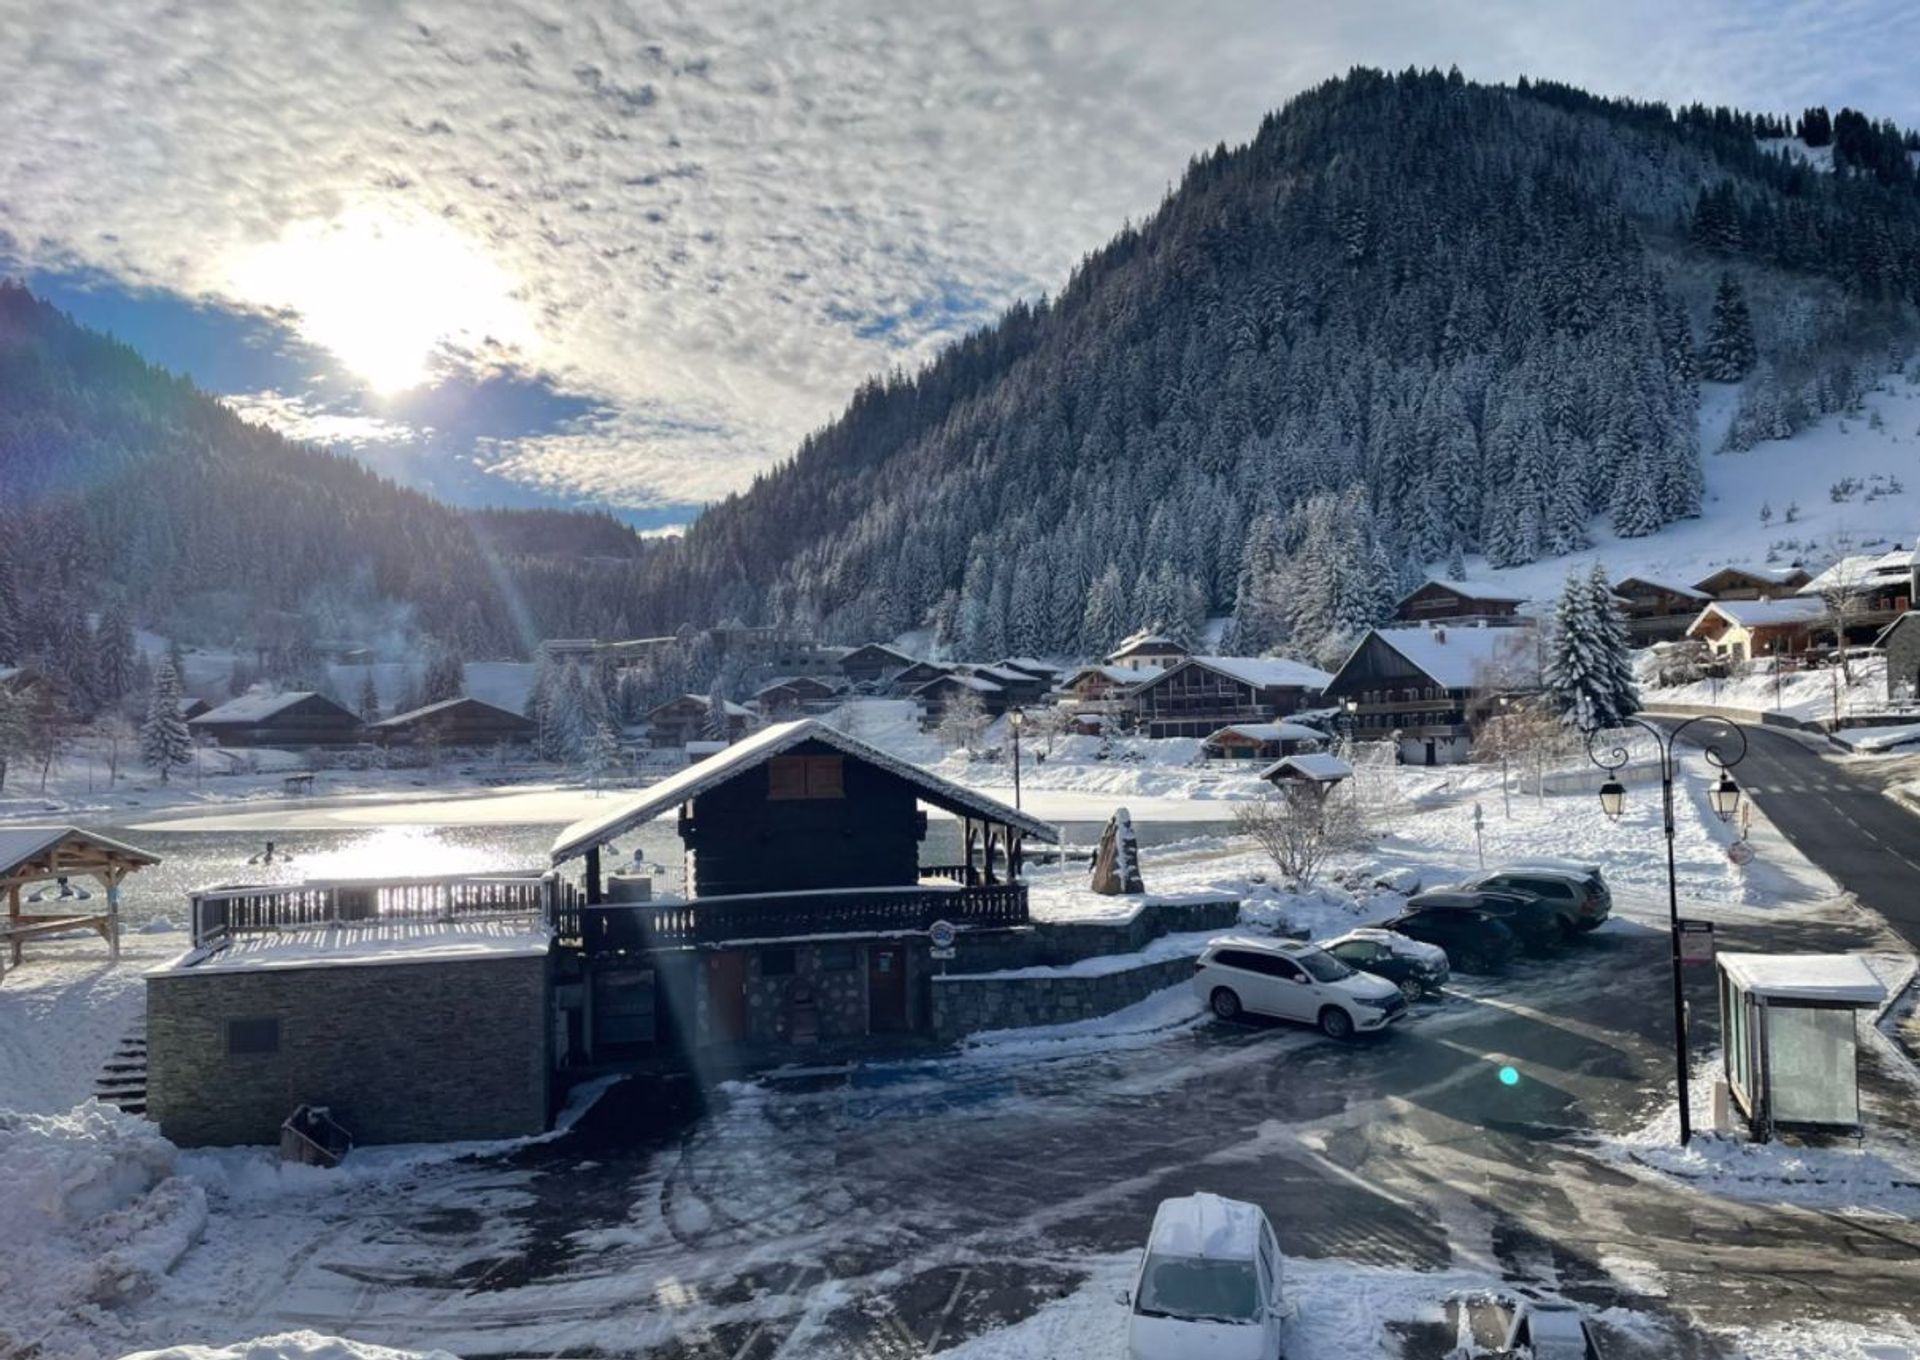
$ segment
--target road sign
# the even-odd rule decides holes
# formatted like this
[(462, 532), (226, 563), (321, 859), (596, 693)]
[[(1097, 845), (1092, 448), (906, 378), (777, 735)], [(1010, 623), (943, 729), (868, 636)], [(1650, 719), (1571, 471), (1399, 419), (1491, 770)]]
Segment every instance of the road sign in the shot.
[(951, 960), (957, 956), (957, 951), (952, 947), (945, 948), (934, 947), (929, 950), (930, 959), (940, 961)]
[(1714, 927), (1711, 921), (1682, 919), (1675, 924), (1677, 951), (1682, 962), (1693, 963), (1711, 963), (1715, 956)]
[(1750, 844), (1745, 841), (1737, 841), (1729, 846), (1727, 852), (1729, 860), (1737, 866), (1744, 866), (1750, 863), (1755, 857), (1755, 852)]
[(927, 933), (934, 952), (934, 957), (942, 957), (941, 951), (946, 951), (945, 956), (950, 957), (957, 938), (957, 929), (950, 921), (938, 920), (930, 925)]

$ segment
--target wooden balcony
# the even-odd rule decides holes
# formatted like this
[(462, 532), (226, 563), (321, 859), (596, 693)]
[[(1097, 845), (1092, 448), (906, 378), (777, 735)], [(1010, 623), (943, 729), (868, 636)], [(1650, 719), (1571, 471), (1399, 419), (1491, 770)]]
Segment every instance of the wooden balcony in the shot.
[(232, 937), (319, 926), (400, 922), (421, 924), (489, 919), (524, 919), (531, 923), (546, 920), (576, 895), (554, 872), (517, 874), (463, 875), (377, 880), (323, 880), (271, 885), (225, 885), (189, 893), (193, 945), (215, 945)]
[(962, 929), (1019, 927), (1028, 921), (1027, 887), (1021, 883), (964, 887), (931, 885), (817, 890), (623, 904), (567, 904), (554, 919), (561, 940), (577, 940), (588, 953), (596, 954), (842, 934), (924, 933), (935, 921), (945, 920)]

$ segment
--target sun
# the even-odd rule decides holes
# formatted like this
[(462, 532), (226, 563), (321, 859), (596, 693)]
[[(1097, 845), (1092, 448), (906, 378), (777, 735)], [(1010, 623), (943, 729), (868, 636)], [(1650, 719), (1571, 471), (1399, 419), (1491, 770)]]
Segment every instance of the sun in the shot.
[(250, 248), (229, 271), (229, 288), (246, 302), (296, 312), (302, 337), (326, 349), (378, 394), (394, 395), (429, 381), (443, 345), (472, 349), (486, 342), (526, 352), (535, 334), (509, 274), (476, 242), (441, 220), (358, 207), (326, 221), (311, 219), (291, 224), (276, 241)]

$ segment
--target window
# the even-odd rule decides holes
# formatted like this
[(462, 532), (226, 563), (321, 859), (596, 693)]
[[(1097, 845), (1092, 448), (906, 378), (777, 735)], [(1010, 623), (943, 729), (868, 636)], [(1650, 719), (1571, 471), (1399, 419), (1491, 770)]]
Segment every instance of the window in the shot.
[(276, 1017), (229, 1018), (226, 1023), (226, 1047), (229, 1056), (251, 1056), (277, 1054), (280, 1048), (280, 1020)]
[(774, 758), (768, 762), (768, 800), (836, 799), (844, 797), (843, 756), (783, 756)]
[(795, 951), (792, 947), (762, 950), (759, 956), (759, 973), (762, 978), (792, 976), (796, 968)]
[(1262, 1304), (1253, 1262), (1150, 1255), (1143, 1270), (1136, 1309), (1141, 1315), (1245, 1323), (1257, 1319)]

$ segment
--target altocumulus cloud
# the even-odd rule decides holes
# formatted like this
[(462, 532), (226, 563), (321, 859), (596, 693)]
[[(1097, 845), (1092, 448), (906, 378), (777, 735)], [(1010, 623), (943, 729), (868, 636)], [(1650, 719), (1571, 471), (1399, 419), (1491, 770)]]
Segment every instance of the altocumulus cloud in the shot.
[[(1354, 63), (1448, 65), (1494, 80), (1528, 70), (1624, 93), (1781, 107), (1848, 100), (1910, 122), (1917, 111), (1904, 63), (1920, 41), (1909, 7), (1860, 3), (1655, 5), (1644, 0), (1546, 18), (1533, 3), (1316, 5), (1234, 0), (1196, 6), (1032, 0), (919, 5), (862, 0), (756, 5), (730, 0), (636, 6), (542, 0), (308, 5), (0, 0), (0, 244), (26, 268), (99, 270), (127, 282), (250, 307), (289, 306), (250, 264), (293, 242), (313, 255), (354, 225), (359, 252), (378, 258), (381, 223), (423, 224), (424, 259), (472, 255), (494, 295), (473, 306), (452, 276), (444, 326), (401, 271), (360, 338), (434, 342), (536, 375), (591, 402), (593, 416), (475, 451), (498, 474), (634, 505), (685, 505), (734, 489), (833, 414), (866, 373), (916, 363), (1011, 300), (1059, 286), (1076, 259), (1155, 203), (1197, 148), (1250, 135), (1260, 114), (1303, 86)], [(349, 346), (358, 320), (309, 301), (308, 339)]]

